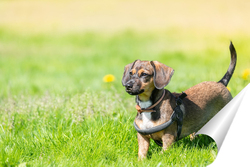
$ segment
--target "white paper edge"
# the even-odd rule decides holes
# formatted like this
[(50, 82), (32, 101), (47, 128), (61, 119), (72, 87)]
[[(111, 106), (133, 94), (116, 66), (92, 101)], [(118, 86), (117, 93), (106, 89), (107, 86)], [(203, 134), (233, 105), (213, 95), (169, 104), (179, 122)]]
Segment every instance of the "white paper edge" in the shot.
[[(236, 162), (238, 164), (243, 162), (242, 157), (242, 151), (238, 150), (237, 143), (242, 143), (240, 136), (246, 135), (250, 135), (250, 128), (248, 128), (250, 124), (250, 107), (246, 107), (250, 102), (250, 83), (221, 110), (206, 124), (195, 134), (204, 134), (209, 136), (213, 138), (216, 143), (218, 148), (218, 152), (217, 157), (213, 163), (209, 166), (219, 166), (229, 164), (230, 166)], [(246, 148), (247, 142), (249, 144), (250, 138), (248, 138), (248, 141), (245, 141), (244, 148)], [(249, 162), (244, 162), (244, 164), (249, 164), (246, 166), (250, 166), (249, 160), (247, 159), (245, 160)], [(246, 133), (238, 134), (239, 129)], [(232, 151), (232, 146), (239, 151)], [(247, 145), (248, 150), (250, 151), (250, 144)], [(235, 117), (237, 117), (237, 121), (233, 121)], [(236, 132), (230, 132), (232, 128)], [(224, 140), (227, 144), (225, 146), (223, 143)], [(247, 120), (244, 119), (249, 119), (248, 124), (246, 124)], [(233, 156), (230, 160), (228, 157), (233, 155)], [(237, 160), (237, 157), (241, 159), (240, 161)], [(229, 138), (227, 134), (230, 134), (230, 138)], [(250, 159), (250, 153), (248, 155)], [(228, 149), (229, 151), (224, 152)], [(243, 122), (244, 124), (240, 126)], [(231, 155), (226, 155), (229, 154)]]

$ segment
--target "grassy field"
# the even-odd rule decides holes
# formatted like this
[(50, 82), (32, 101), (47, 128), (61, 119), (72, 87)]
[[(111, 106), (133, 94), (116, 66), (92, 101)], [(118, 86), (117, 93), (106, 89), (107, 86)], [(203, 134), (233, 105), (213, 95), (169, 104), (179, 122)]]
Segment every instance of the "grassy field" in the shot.
[[(31, 35), (15, 33), (2, 29), (0, 33), (1, 40), (0, 61), (1, 82), (0, 103), (1, 122), (0, 126), (0, 161), (2, 166), (14, 166), (18, 165), (29, 166), (140, 166), (174, 166), (178, 165), (199, 166), (205, 166), (214, 161), (217, 153), (216, 145), (210, 138), (203, 136), (191, 142), (188, 137), (176, 143), (173, 148), (163, 153), (159, 147), (152, 142), (150, 148), (148, 160), (139, 163), (137, 159), (137, 145), (136, 132), (133, 128), (132, 123), (136, 114), (134, 107), (134, 98), (126, 94), (121, 84), (121, 79), (124, 66), (135, 59), (158, 60), (174, 68), (175, 72), (171, 82), (167, 88), (171, 91), (182, 91), (200, 82), (207, 80), (218, 81), (227, 70), (230, 59), (228, 48), (229, 41), (223, 39), (215, 44), (199, 43), (199, 47), (189, 43), (185, 45), (174, 38), (171, 32), (167, 32), (159, 34), (147, 33), (138, 33), (130, 31), (111, 35), (104, 35), (92, 32), (80, 34), (35, 34)], [(234, 97), (249, 81), (241, 78), (242, 71), (249, 66), (248, 58), (240, 54), (238, 59), (241, 66), (237, 68), (229, 86)], [(114, 82), (104, 83), (102, 79), (105, 74), (113, 74), (116, 78)], [(250, 51), (242, 45), (237, 40), (234, 46), (242, 51)], [(182, 41), (186, 41), (184, 36)], [(178, 50), (178, 46), (183, 47)], [(242, 36), (241, 40), (245, 40)]]
[[(67, 8), (58, 1), (53, 1), (52, 6), (49, 1), (27, 4), (22, 1), (2, 1), (0, 7), (0, 15), (3, 16), (0, 22), (0, 166), (186, 166), (206, 166), (215, 160), (217, 153), (217, 148), (215, 142), (207, 136), (201, 136), (192, 141), (188, 137), (175, 143), (172, 148), (164, 152), (155, 143), (151, 141), (148, 158), (144, 161), (137, 161), (137, 143), (136, 132), (132, 124), (136, 114), (134, 98), (125, 93), (121, 83), (124, 66), (136, 59), (147, 60), (157, 60), (175, 69), (175, 73), (170, 83), (166, 88), (173, 92), (180, 92), (203, 81), (219, 81), (225, 73), (230, 63), (229, 43), (232, 39), (238, 54), (238, 60), (235, 72), (229, 84), (229, 89), (234, 97), (250, 82), (250, 76), (246, 73), (244, 79), (243, 72), (250, 68), (250, 50), (248, 46), (250, 37), (244, 21), (239, 20), (241, 27), (234, 26), (229, 28), (224, 32), (222, 27), (213, 26), (211, 31), (201, 26), (197, 26), (199, 31), (186, 24), (195, 20), (177, 21), (181, 15), (175, 15), (174, 19), (169, 21), (174, 25), (169, 27), (164, 24), (162, 28), (152, 26), (147, 29), (141, 28), (151, 24), (150, 20), (163, 13), (159, 12), (149, 17), (149, 22), (138, 25), (136, 20), (119, 21), (114, 29), (104, 32), (98, 28), (102, 24), (100, 20), (109, 18), (107, 24), (103, 24), (105, 29), (112, 27), (111, 21), (118, 18), (108, 17), (113, 12), (121, 11), (120, 17), (127, 17), (125, 10), (121, 10), (121, 5), (128, 7), (127, 1), (112, 3), (108, 1), (112, 8), (110, 14), (107, 6), (102, 6), (96, 2), (90, 5), (98, 7), (94, 10), (85, 6), (87, 10), (82, 13), (98, 20), (95, 24), (89, 24), (86, 16), (82, 21), (87, 23), (87, 28), (78, 25), (79, 17), (70, 21), (71, 11), (73, 16), (79, 15), (80, 8), (79, 1)], [(43, 16), (38, 12), (28, 18), (28, 14), (48, 6), (47, 15)], [(115, 75), (115, 81), (108, 83), (103, 82), (103, 77), (108, 74)], [(140, 4), (137, 0), (130, 12), (134, 13), (137, 18), (146, 17), (135, 12)], [(144, 7), (153, 10), (158, 8), (159, 4), (150, 8), (153, 3), (151, 2)], [(53, 26), (53, 19), (59, 17), (58, 26)], [(186, 17), (196, 16), (199, 21), (199, 17), (195, 11)], [(128, 24), (135, 24), (134, 28), (128, 27), (121, 29)], [(177, 1), (169, 6), (178, 6), (181, 2)], [(34, 17), (41, 19), (43, 24), (39, 27), (39, 22)], [(162, 15), (155, 25), (165, 19)], [(190, 7), (180, 12), (189, 13)], [(230, 9), (228, 5), (223, 11), (227, 13)], [(16, 9), (16, 14), (11, 13), (9, 9)], [(48, 20), (47, 25), (45, 19), (48, 15), (52, 15)], [(66, 21), (61, 18), (66, 11)], [(101, 13), (92, 14), (98, 9)], [(215, 20), (220, 21), (216, 14)], [(242, 7), (244, 3), (237, 4)], [(241, 14), (234, 17), (240, 18)], [(166, 10), (159, 8), (162, 12)], [(54, 16), (52, 11), (56, 11)]]

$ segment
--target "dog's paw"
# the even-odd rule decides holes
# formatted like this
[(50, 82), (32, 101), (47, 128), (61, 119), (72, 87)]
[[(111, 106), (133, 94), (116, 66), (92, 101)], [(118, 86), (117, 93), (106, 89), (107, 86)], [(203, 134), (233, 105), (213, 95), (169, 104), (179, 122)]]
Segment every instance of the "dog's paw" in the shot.
[(194, 133), (190, 134), (190, 141), (192, 141), (197, 137), (199, 137), (195, 135), (195, 131)]

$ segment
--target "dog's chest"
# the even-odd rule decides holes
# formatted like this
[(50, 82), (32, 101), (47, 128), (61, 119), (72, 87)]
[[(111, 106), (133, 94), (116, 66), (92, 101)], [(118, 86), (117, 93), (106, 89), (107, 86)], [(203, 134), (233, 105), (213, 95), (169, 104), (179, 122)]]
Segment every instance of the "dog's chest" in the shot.
[[(154, 125), (151, 119), (152, 119), (151, 112), (143, 112), (141, 113), (142, 117), (142, 124), (140, 126), (141, 129), (145, 129), (152, 128)], [(139, 106), (142, 108), (147, 108), (152, 105), (152, 102), (150, 101), (144, 101), (146, 102), (139, 101)]]

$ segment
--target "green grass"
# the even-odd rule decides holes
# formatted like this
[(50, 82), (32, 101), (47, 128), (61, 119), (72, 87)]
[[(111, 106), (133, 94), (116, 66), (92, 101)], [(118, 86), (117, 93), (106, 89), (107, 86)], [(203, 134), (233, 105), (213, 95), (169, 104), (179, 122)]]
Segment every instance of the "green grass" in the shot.
[[(188, 137), (175, 143), (172, 148), (164, 153), (155, 143), (151, 142), (148, 159), (139, 163), (137, 159), (137, 145), (136, 132), (132, 125), (136, 112), (134, 108), (134, 98), (126, 94), (121, 84), (121, 80), (124, 66), (136, 59), (149, 60), (157, 60), (175, 69), (175, 73), (167, 89), (173, 92), (180, 92), (198, 83), (208, 80), (217, 81), (221, 79), (228, 67), (230, 60), (230, 56), (228, 48), (229, 40), (223, 36), (219, 36), (215, 39), (208, 34), (201, 37), (199, 35), (189, 36), (193, 32), (185, 33), (172, 30), (164, 32), (152, 32), (142, 33), (131, 31), (126, 31), (114, 34), (104, 34), (93, 32), (86, 33), (50, 34), (26, 34), (0, 29), (0, 146), (0, 166), (7, 166), (136, 166), (205, 166), (213, 162), (217, 153), (216, 143), (207, 136), (201, 136), (192, 141)], [(242, 71), (250, 66), (249, 55), (250, 51), (246, 43), (249, 37), (236, 35), (232, 38), (239, 56), (236, 71), (229, 84), (233, 97), (242, 90), (250, 81), (241, 79)], [(113, 74), (117, 79), (111, 83), (104, 83), (101, 78), (107, 74)]]
[[(90, 91), (87, 91), (83, 94), (77, 94), (71, 97), (61, 97), (50, 95), (45, 95), (40, 98), (31, 99), (22, 97), (9, 100), (0, 105), (10, 109), (1, 119), (5, 120), (1, 125), (1, 141), (0, 145), (1, 151), (1, 165), (6, 166), (13, 166), (26, 163), (26, 165), (37, 166), (96, 166), (150, 166), (159, 164), (166, 165), (183, 165), (185, 164), (193, 166), (197, 164), (206, 164), (210, 163), (214, 160), (216, 153), (216, 146), (212, 140), (204, 136), (192, 142), (187, 138), (178, 142), (168, 152), (162, 153), (160, 148), (152, 142), (149, 153), (149, 159), (144, 162), (138, 162), (137, 157), (137, 145), (136, 132), (132, 125), (135, 113), (127, 111), (123, 104), (129, 103), (129, 101), (123, 102), (121, 97), (112, 93), (101, 93), (97, 95)], [(102, 97), (102, 102), (99, 101)]]

